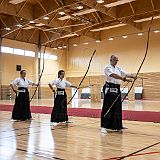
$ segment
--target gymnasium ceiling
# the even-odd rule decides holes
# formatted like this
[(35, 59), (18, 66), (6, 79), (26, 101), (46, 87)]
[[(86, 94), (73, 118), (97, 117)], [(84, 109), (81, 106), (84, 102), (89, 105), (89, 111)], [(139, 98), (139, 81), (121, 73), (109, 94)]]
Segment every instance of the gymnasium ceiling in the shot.
[(84, 35), (95, 39), (99, 36), (100, 32), (112, 28), (122, 27), (127, 25), (136, 29), (140, 31), (142, 29), (142, 25), (145, 21), (149, 21), (151, 16), (155, 16), (156, 20), (160, 18), (160, 0), (0, 0), (0, 31), (1, 37), (3, 37), (15, 40), (22, 41), (35, 44), (39, 44), (52, 47), (61, 46), (65, 45), (69, 38), (71, 38)]

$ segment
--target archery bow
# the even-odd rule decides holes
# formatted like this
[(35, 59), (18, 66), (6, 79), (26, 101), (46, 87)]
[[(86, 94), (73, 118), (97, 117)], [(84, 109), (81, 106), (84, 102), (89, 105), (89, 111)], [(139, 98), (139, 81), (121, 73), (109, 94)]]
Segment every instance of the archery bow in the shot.
[(96, 51), (95, 49), (91, 57), (86, 71), (83, 77), (78, 86), (78, 87), (73, 95), (68, 102), (67, 105), (70, 103), (76, 94), (79, 88), (83, 82), (86, 77), (86, 75), (87, 75), (91, 65), (92, 60), (96, 52)]
[(41, 81), (41, 80), (44, 70), (45, 67), (43, 66), (45, 66), (44, 61), (44, 56), (46, 51), (46, 47), (45, 45), (43, 56), (43, 65), (42, 70), (39, 76), (38, 83), (35, 90), (34, 91), (34, 92), (31, 98), (30, 99), (30, 103), (32, 101), (38, 89), (39, 85)]

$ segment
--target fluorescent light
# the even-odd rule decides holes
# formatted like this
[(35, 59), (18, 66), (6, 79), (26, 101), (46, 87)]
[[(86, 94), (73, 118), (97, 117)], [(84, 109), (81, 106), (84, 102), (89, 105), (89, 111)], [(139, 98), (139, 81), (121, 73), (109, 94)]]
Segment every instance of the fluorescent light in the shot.
[(34, 24), (32, 23), (36, 23), (35, 22), (31, 20), (29, 23)]
[(72, 45), (75, 47), (78, 45), (76, 44)]
[(77, 33), (70, 33), (72, 34), (65, 35), (60, 38), (63, 38), (75, 36), (79, 36), (78, 35)]
[(16, 5), (17, 4), (24, 2), (26, 0), (10, 0), (9, 3)]
[(8, 30), (8, 31), (12, 29), (8, 27), (4, 29), (7, 30)]
[(83, 43), (87, 45), (89, 43), (87, 42)]
[(154, 33), (159, 33), (160, 31), (159, 30), (155, 30)]
[(63, 48), (59, 46), (58, 49), (62, 49)]
[(102, 42), (100, 40), (96, 40), (97, 43)]
[(67, 46), (63, 46), (63, 48), (67, 48)]
[(123, 26), (127, 25), (126, 24), (122, 24), (124, 23), (120, 24), (109, 26), (96, 29), (93, 29), (90, 31), (94, 32), (104, 30), (112, 29), (113, 28), (117, 28)]
[[(88, 10), (84, 10), (73, 14), (71, 15), (78, 16), (86, 14), (92, 13), (98, 11), (95, 9), (86, 9)], [(71, 16), (68, 15), (58, 18), (60, 20), (65, 20), (71, 18)]]
[(115, 39), (112, 38), (107, 39), (111, 41)]
[(113, 7), (127, 3), (129, 3), (133, 1), (136, 1), (134, 0), (120, 0), (118, 1), (104, 5), (104, 6), (108, 8)]
[(138, 36), (142, 36), (144, 34), (142, 33), (138, 33)]
[(65, 15), (65, 12), (62, 11), (58, 13), (61, 15)]
[(48, 20), (50, 18), (46, 16), (47, 17), (42, 18), (45, 20)]
[(54, 49), (57, 50), (56, 46)]
[(105, 0), (97, 0), (97, 3), (101, 3), (100, 4), (105, 2), (103, 1)]
[(83, 9), (83, 6), (77, 6), (77, 9)]
[(15, 25), (18, 27), (22, 27), (22, 25), (20, 24)]
[[(151, 17), (149, 17), (147, 18), (140, 19), (138, 20), (133, 21), (137, 23), (148, 21), (149, 21), (153, 18)], [(152, 19), (160, 19), (160, 16), (156, 16)]]

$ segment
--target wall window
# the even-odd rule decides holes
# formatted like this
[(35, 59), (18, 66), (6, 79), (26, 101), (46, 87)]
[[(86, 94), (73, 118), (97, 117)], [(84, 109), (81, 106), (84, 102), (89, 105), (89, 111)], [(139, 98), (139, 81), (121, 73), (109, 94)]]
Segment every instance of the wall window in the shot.
[(20, 49), (18, 49), (14, 48), (14, 54), (19, 55), (24, 55), (24, 50)]
[(27, 50), (25, 50), (25, 56), (34, 57), (35, 57), (35, 52)]
[(50, 58), (53, 60), (57, 60), (57, 56), (54, 55), (50, 55)]
[(31, 57), (35, 57), (35, 52), (27, 50), (20, 49), (16, 48), (7, 47), (3, 46), (1, 46), (1, 51), (2, 53), (6, 53), (18, 55), (26, 56)]
[(14, 54), (13, 53), (13, 48), (9, 47), (6, 47), (2, 46), (1, 48), (1, 52), (6, 53)]
[(40, 58), (40, 57), (40, 55), (42, 59), (43, 59), (43, 55), (44, 57), (44, 59), (55, 60), (57, 60), (58, 59), (56, 55), (49, 54), (45, 53), (46, 54), (42, 53), (41, 54), (41, 55), (40, 54), (39, 52), (38, 54), (38, 58)]

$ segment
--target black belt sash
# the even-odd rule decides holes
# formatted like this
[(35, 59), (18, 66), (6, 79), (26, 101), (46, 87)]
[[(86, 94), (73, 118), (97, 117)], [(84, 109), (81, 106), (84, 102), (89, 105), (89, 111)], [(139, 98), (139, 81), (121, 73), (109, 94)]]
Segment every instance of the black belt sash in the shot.
[(58, 96), (62, 95), (62, 96), (66, 95), (65, 89), (57, 88), (56, 93), (56, 95), (60, 95)]
[(28, 88), (22, 87), (18, 87), (18, 91), (21, 92), (25, 92), (23, 93), (28, 92)]

